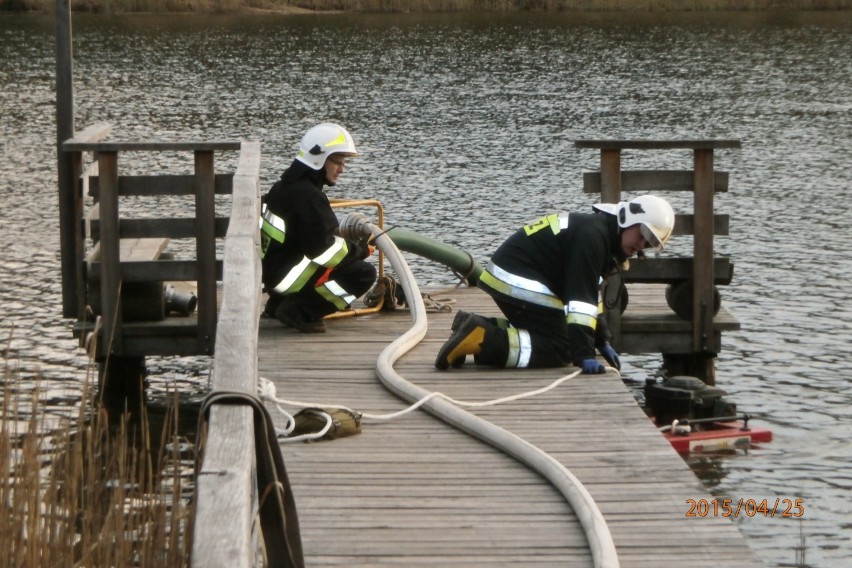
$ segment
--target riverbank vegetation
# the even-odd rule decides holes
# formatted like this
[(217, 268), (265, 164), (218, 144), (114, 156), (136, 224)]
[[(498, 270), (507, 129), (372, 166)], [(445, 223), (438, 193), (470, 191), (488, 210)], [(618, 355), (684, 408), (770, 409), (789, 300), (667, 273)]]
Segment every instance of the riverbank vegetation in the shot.
[[(223, 13), (258, 12), (304, 13), (339, 12), (443, 12), (481, 11), (496, 12), (529, 11), (731, 11), (804, 10), (852, 10), (852, 0), (71, 0), (72, 11), (114, 14), (123, 13)], [(54, 0), (0, 0), (0, 10), (13, 11), (53, 11)]]
[[(104, 413), (86, 401), (91, 397), (84, 395), (77, 418), (58, 418), (45, 412), (39, 396), (39, 386), (23, 395), (16, 374), (7, 361), (4, 366), (0, 426), (0, 510), (0, 548), (4, 555), (3, 566), (71, 566), (90, 567), (113, 566), (166, 567), (185, 566), (189, 554), (188, 529), (190, 513), (185, 495), (186, 457), (181, 458), (172, 428), (164, 428), (161, 446), (167, 450), (152, 450), (150, 443), (136, 444), (125, 420), (117, 427), (110, 427)], [(177, 414), (174, 410), (166, 424), (177, 424)]]

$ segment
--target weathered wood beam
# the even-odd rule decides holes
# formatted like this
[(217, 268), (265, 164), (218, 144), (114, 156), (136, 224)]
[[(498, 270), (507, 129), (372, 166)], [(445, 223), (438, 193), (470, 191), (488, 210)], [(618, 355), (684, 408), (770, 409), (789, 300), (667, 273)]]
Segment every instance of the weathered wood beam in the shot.
[[(658, 191), (692, 191), (694, 174), (693, 170), (628, 170), (621, 172), (620, 183), (622, 192), (629, 192), (642, 193)], [(602, 186), (602, 172), (583, 172), (583, 193), (600, 193)], [(729, 173), (716, 171), (713, 178), (715, 192), (728, 192)]]
[[(173, 195), (193, 195), (194, 189), (194, 175), (166, 175), (149, 175), (119, 176), (119, 195), (124, 196), (150, 196)], [(233, 174), (215, 174), (215, 194), (220, 195), (230, 194), (233, 182)], [(98, 176), (94, 175), (89, 177), (89, 195), (97, 200), (99, 184)]]
[(732, 139), (706, 139), (656, 140), (632, 140), (604, 139), (598, 140), (587, 139), (575, 141), (575, 148), (594, 148), (604, 150), (642, 149), (642, 150), (653, 149), (705, 149), (740, 148), (741, 144), (740, 140)]
[[(214, 404), (210, 411), (202, 464), (197, 476), (195, 490), (197, 504), (193, 538), (192, 567), (220, 565), (249, 568), (254, 566), (255, 538), (252, 527), (258, 508), (255, 484), (254, 427), (251, 408), (236, 406), (222, 406)], [(222, 304), (220, 308), (214, 359), (213, 391), (237, 391), (255, 395), (257, 386), (258, 370), (258, 332), (261, 301), (258, 218), (260, 213), (259, 188), (260, 145), (255, 142), (244, 142), (234, 184), (231, 220), (225, 242)]]

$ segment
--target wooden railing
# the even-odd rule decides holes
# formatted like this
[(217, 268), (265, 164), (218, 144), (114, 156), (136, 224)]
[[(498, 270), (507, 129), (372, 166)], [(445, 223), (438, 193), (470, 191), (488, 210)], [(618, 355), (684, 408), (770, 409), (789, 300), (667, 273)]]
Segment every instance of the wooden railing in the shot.
[[(712, 384), (713, 378), (712, 359), (720, 348), (720, 325), (714, 325), (717, 285), (730, 283), (733, 273), (733, 264), (726, 258), (716, 258), (714, 251), (714, 235), (728, 235), (729, 217), (714, 213), (714, 194), (728, 190), (728, 173), (714, 171), (714, 150), (740, 147), (740, 141), (733, 140), (577, 140), (574, 145), (579, 148), (592, 148), (600, 151), (600, 171), (584, 173), (584, 192), (600, 193), (602, 202), (616, 203), (622, 200), (622, 191), (636, 194), (688, 191), (693, 193), (693, 212), (677, 214), (673, 235), (693, 235), (693, 256), (689, 258), (648, 258), (642, 261), (632, 261), (628, 270), (610, 278), (609, 287), (619, 289), (620, 283), (665, 284), (679, 285), (687, 282), (691, 291), (691, 309), (682, 310), (689, 313), (691, 325), (691, 357), (711, 366), (694, 373)], [(653, 170), (623, 171), (622, 166), (623, 150), (687, 150), (692, 152), (693, 170)], [(610, 310), (607, 316), (617, 350), (621, 347), (622, 327), (620, 310)], [(655, 344), (653, 349), (664, 354), (671, 353), (682, 354), (682, 349), (661, 334), (659, 345)]]
[[(229, 222), (228, 217), (216, 217), (215, 194), (231, 194), (232, 176), (214, 173), (214, 152), (240, 150), (244, 145), (237, 141), (191, 142), (146, 142), (102, 141), (110, 129), (106, 126), (97, 126), (82, 132), (62, 145), (63, 151), (71, 155), (77, 171), (82, 168), (84, 151), (95, 155), (97, 175), (84, 179), (81, 171), (76, 172), (73, 191), (78, 200), (73, 205), (74, 222), (65, 238), (72, 242), (75, 260), (68, 273), (63, 272), (63, 288), (74, 295), (74, 312), (78, 321), (75, 331), (83, 341), (93, 331), (97, 336), (97, 360), (107, 357), (142, 357), (150, 355), (213, 355), (217, 321), (217, 282), (221, 280), (222, 261), (216, 258), (216, 239), (224, 238)], [(123, 176), (119, 174), (119, 152), (124, 156), (134, 152), (176, 152), (191, 152), (195, 157), (193, 175), (165, 175)], [(134, 196), (151, 198), (165, 195), (194, 197), (194, 215), (185, 219), (160, 215), (137, 219), (123, 218), (120, 203), (125, 198)], [(163, 284), (170, 282), (191, 282), (192, 293), (197, 294), (197, 315), (169, 319), (163, 309)], [(161, 256), (171, 239), (193, 239), (195, 258), (179, 260)], [(94, 205), (85, 211), (82, 187), (87, 180)], [(127, 304), (138, 305), (147, 299), (149, 305), (136, 310), (133, 318), (128, 317)], [(255, 143), (247, 143), (247, 154), (256, 154)], [(156, 205), (150, 202), (149, 209), (156, 212)]]
[[(213, 404), (209, 411), (203, 454), (195, 485), (195, 515), (193, 537), (192, 567), (226, 566), (236, 568), (256, 566), (254, 559), (258, 536), (254, 522), (258, 509), (256, 482), (253, 410), (250, 406)], [(255, 145), (252, 153), (244, 154), (234, 179), (233, 205), (230, 223), (225, 242), (223, 288), (215, 350), (212, 392), (240, 392), (255, 396), (258, 378), (258, 329), (261, 306), (261, 274), (258, 221), (260, 213), (258, 178), (259, 151)]]
[[(259, 171), (260, 147), (258, 142), (104, 142), (111, 131), (110, 125), (95, 125), (61, 144), (61, 149), (70, 164), (60, 182), (63, 254), (73, 255), (73, 261), (63, 263), (64, 315), (78, 318), (74, 330), (82, 340), (95, 334), (101, 375), (105, 373), (106, 361), (143, 361), (149, 355), (213, 355), (212, 392), (256, 394), (258, 371), (257, 343), (261, 300), (261, 274), (258, 221), (260, 213)], [(193, 566), (253, 566), (257, 540), (254, 521), (258, 508), (254, 437), (254, 414), (251, 406), (213, 404), (209, 407), (206, 432), (197, 432), (204, 454), (195, 487)], [(195, 171), (190, 175), (121, 176), (118, 170), (118, 153), (192, 151)], [(195, 214), (192, 218), (123, 218), (120, 212), (120, 198), (165, 195), (194, 196)], [(167, 317), (162, 308), (163, 282), (194, 281), (198, 299), (197, 316)], [(196, 259), (176, 260), (162, 256), (169, 239), (194, 239)], [(238, 169), (234, 174), (214, 174), (214, 152), (240, 150)], [(231, 209), (229, 217), (215, 217), (215, 194), (231, 194)], [(93, 152), (96, 175), (85, 176), (83, 153)], [(83, 186), (87, 185), (94, 204), (86, 210)], [(216, 238), (224, 238), (222, 259), (217, 258)], [(134, 312), (127, 309), (130, 304), (145, 304)], [(216, 288), (221, 280), (221, 295)]]

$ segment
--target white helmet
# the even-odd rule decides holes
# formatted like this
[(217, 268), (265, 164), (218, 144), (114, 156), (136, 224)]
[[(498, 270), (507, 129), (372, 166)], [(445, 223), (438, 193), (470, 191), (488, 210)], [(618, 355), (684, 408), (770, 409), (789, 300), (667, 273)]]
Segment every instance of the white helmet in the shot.
[(303, 137), (296, 159), (314, 170), (320, 170), (324, 167), (326, 159), (333, 154), (342, 154), (348, 157), (354, 157), (358, 156), (353, 139), (347, 130), (339, 125), (331, 123), (322, 123), (310, 129)]
[(618, 225), (623, 229), (637, 224), (641, 224), (642, 235), (657, 252), (661, 251), (672, 233), (674, 227), (675, 217), (673, 209), (667, 201), (659, 197), (651, 195), (644, 195), (626, 202), (619, 202), (617, 210)]

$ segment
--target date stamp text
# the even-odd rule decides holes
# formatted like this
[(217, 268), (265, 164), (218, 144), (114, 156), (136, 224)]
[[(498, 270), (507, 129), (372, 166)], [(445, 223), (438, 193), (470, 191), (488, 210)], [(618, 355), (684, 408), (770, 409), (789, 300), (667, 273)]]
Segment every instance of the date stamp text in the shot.
[(731, 517), (736, 518), (742, 516), (752, 517), (759, 516), (767, 517), (798, 518), (803, 517), (805, 513), (805, 504), (803, 498), (791, 499), (786, 498), (766, 499), (740, 499), (687, 499), (685, 504), (689, 507), (685, 514), (686, 517)]

